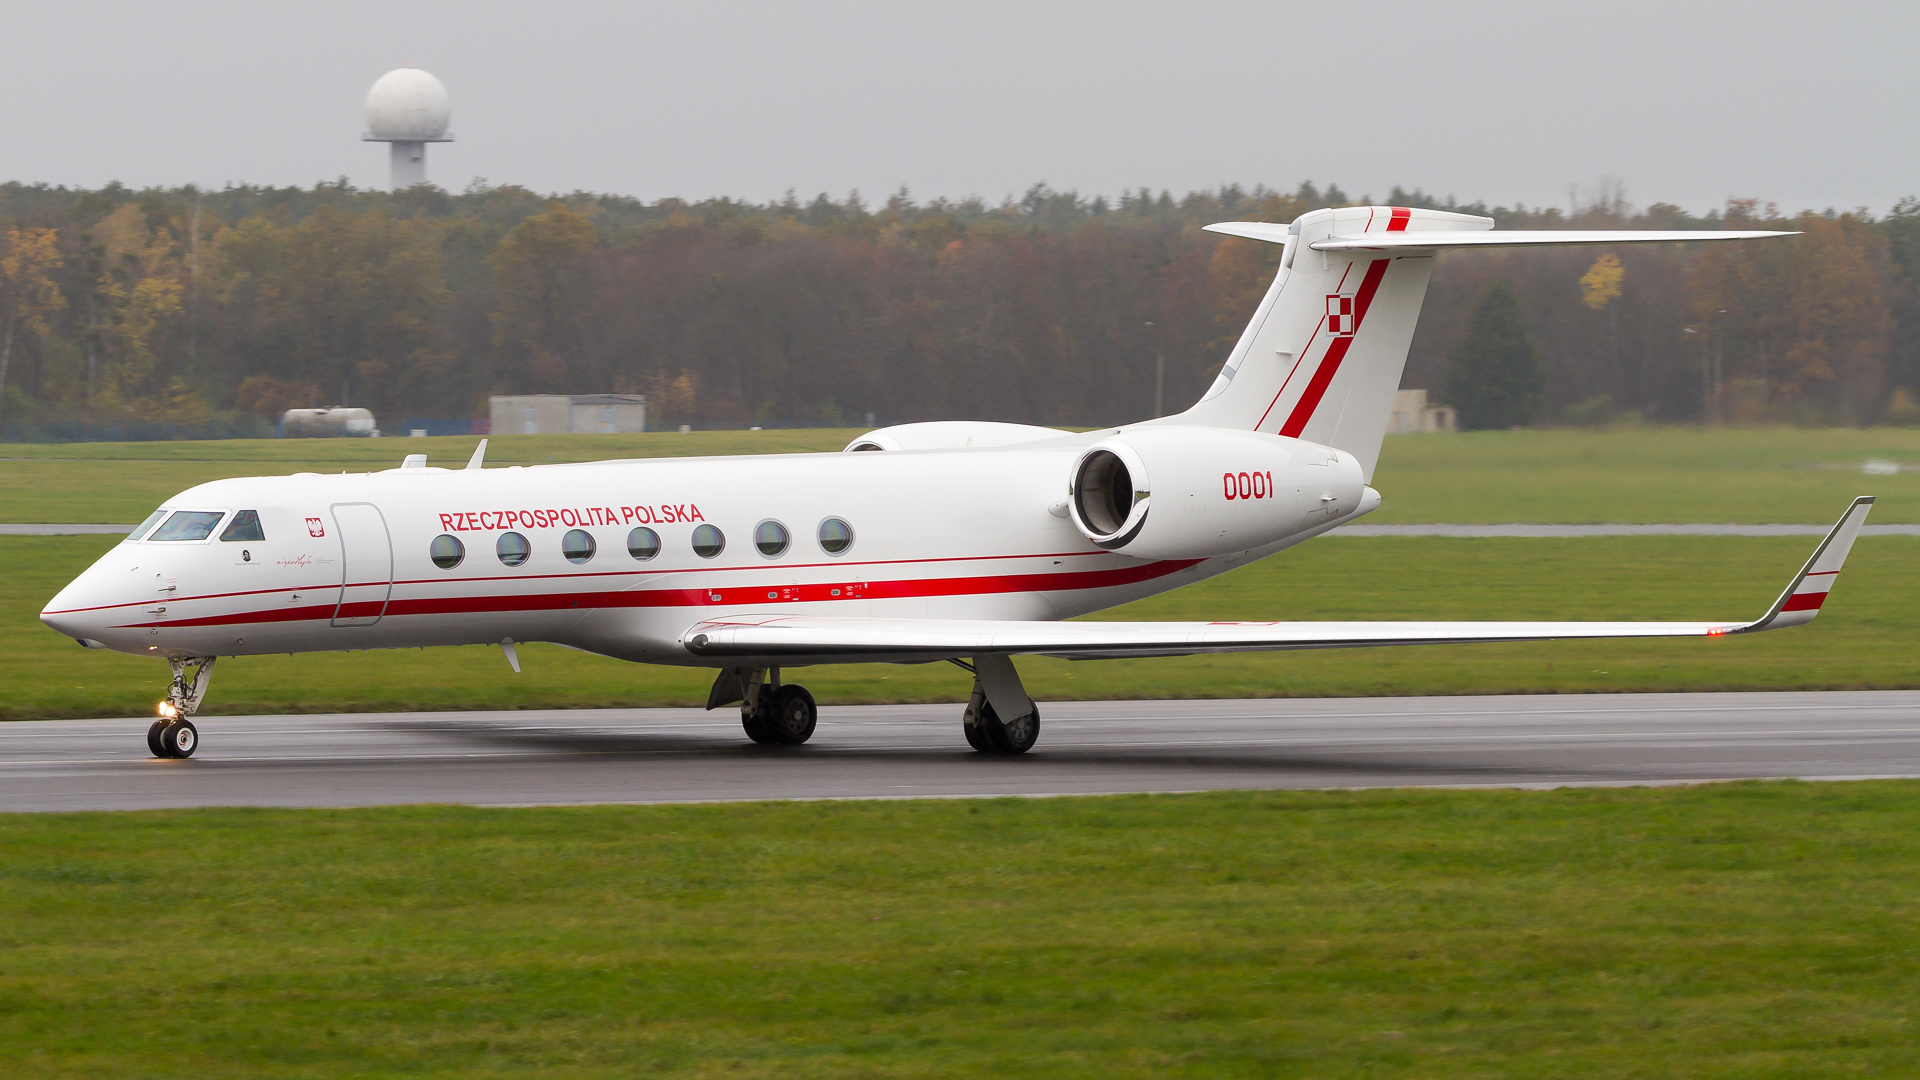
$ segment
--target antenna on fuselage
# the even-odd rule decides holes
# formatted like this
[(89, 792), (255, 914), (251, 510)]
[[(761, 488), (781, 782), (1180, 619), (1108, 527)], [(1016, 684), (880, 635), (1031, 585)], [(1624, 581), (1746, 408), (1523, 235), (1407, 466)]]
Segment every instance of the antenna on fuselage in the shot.
[(484, 437), (477, 446), (465, 468), (469, 470), (476, 470), (481, 469), (488, 442)]

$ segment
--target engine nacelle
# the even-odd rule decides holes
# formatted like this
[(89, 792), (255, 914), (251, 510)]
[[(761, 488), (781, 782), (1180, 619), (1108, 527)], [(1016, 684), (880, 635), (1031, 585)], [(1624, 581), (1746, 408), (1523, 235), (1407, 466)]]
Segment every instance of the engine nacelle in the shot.
[(1077, 458), (1070, 475), (1069, 515), (1081, 532), (1100, 547), (1142, 558), (1207, 558), (1257, 548), (1373, 508), (1376, 503), (1354, 456), (1319, 444), (1255, 432), (1208, 428), (1163, 426), (1134, 428), (1091, 446)]

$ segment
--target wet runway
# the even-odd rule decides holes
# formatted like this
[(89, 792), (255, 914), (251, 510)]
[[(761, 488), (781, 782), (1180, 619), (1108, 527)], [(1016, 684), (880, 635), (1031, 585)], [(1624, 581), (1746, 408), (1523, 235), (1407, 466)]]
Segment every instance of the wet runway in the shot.
[(0, 723), (0, 811), (155, 808), (209, 805), (339, 806), (434, 802), (494, 805), (824, 798), (948, 797), (1256, 788), (1616, 784), (1768, 777), (1843, 778), (1920, 775), (1920, 692), (1548, 696), (1043, 703), (1041, 743), (1025, 758), (988, 758), (967, 750), (959, 729), (959, 705), (825, 707), (813, 742), (801, 748), (756, 747), (741, 735), (735, 710), (624, 710), (203, 717), (199, 756), (182, 762), (151, 759), (144, 744), (145, 719)]

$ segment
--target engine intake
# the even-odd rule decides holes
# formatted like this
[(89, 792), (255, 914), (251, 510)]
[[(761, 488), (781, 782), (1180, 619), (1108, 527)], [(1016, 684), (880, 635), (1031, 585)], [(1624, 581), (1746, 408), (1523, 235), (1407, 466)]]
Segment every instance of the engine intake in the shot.
[(1082, 457), (1075, 472), (1072, 488), (1076, 522), (1094, 542), (1106, 547), (1119, 547), (1143, 526), (1148, 513), (1150, 496), (1143, 467), (1130, 468), (1116, 448), (1095, 448)]

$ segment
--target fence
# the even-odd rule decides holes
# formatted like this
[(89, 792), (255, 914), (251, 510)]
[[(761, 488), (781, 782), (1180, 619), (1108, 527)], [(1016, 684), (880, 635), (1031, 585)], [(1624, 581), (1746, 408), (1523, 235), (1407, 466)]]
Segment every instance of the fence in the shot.
[(0, 422), (0, 442), (21, 443), (49, 443), (202, 440), (273, 437), (273, 425), (258, 417), (236, 417), (203, 421), (105, 421), (78, 419), (62, 420), (21, 420)]
[(491, 417), (469, 418), (427, 418), (415, 417), (406, 419), (396, 429), (382, 433), (395, 436), (407, 436), (416, 431), (423, 431), (430, 436), (491, 435)]

